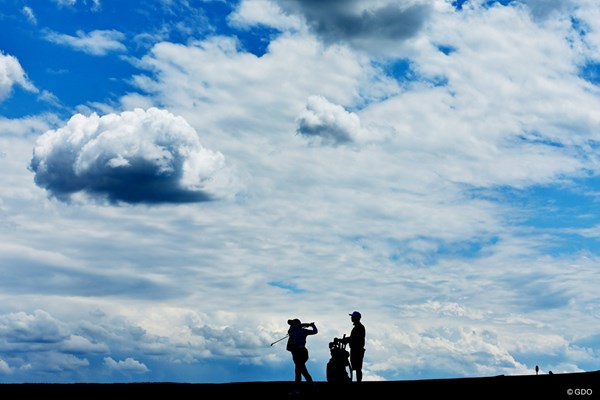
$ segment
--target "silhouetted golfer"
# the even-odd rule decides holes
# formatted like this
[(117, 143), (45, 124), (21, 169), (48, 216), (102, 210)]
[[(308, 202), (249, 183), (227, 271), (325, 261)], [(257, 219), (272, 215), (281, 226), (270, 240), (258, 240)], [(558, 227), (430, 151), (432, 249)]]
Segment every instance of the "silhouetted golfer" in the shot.
[(360, 312), (356, 311), (350, 314), (354, 326), (349, 337), (341, 339), (343, 343), (348, 343), (350, 348), (350, 362), (352, 370), (355, 371), (356, 379), (357, 383), (362, 381), (362, 368), (365, 350), (365, 344), (366, 330), (363, 324), (360, 322), (361, 318)]
[[(295, 365), (295, 382), (301, 382), (302, 376), (304, 376), (305, 380), (312, 383), (313, 380), (307, 369), (306, 364), (309, 358), (309, 354), (306, 345), (306, 340), (307, 336), (319, 333), (314, 323), (303, 323), (298, 319), (291, 319), (287, 321), (290, 326), (288, 333), (289, 336), (286, 349), (292, 353), (293, 361)], [(309, 327), (312, 329), (305, 329)]]

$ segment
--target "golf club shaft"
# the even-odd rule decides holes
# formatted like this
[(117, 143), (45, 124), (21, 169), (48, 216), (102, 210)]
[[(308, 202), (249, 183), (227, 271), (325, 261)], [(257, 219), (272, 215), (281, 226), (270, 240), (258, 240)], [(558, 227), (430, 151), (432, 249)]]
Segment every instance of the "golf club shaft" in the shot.
[(279, 342), (283, 340), (289, 336), (290, 335), (285, 335), (285, 336), (278, 340), (272, 343), (271, 344), (272, 347), (274, 344)]

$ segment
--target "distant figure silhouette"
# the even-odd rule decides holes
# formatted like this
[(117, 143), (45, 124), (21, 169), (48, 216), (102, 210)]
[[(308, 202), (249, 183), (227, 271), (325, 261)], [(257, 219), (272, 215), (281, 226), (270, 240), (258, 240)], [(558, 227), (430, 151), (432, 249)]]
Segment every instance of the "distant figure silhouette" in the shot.
[(553, 375), (553, 372), (551, 371), (548, 372), (550, 373), (548, 374)]
[[(295, 364), (295, 382), (301, 382), (303, 376), (307, 382), (313, 382), (313, 380), (307, 369), (306, 364), (309, 358), (309, 354), (306, 345), (306, 340), (307, 336), (317, 334), (318, 330), (314, 322), (308, 323), (303, 323), (298, 319), (291, 319), (287, 321), (290, 326), (288, 333), (289, 336), (286, 349), (291, 352), (294, 364)], [(309, 327), (312, 329), (305, 329)]]
[(539, 367), (537, 364), (535, 368), (536, 374), (537, 376), (539, 372)]
[(350, 360), (351, 368), (355, 373), (357, 382), (362, 382), (362, 368), (365, 350), (365, 344), (366, 330), (364, 326), (360, 321), (362, 316), (360, 312), (356, 311), (350, 314), (354, 326), (349, 337), (345, 337), (341, 339), (342, 343), (348, 343), (350, 348)]

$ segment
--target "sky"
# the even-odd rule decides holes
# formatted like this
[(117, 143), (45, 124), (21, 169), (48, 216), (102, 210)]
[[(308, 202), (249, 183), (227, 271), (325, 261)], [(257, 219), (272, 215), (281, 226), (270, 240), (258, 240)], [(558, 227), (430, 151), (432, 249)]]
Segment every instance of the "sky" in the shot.
[(283, 340), (291, 317), (316, 324), (319, 334), (308, 337), (309, 371), (315, 380), (324, 381), (330, 341), (352, 331), (349, 313), (360, 310), (367, 334), (363, 374), (365, 381), (430, 379), (534, 374), (536, 364), (544, 374), (594, 371), (600, 368), (600, 46), (600, 4), (595, 0), (327, 0), (0, 0), (0, 383), (155, 382), (213, 383), (294, 380), (293, 362)]

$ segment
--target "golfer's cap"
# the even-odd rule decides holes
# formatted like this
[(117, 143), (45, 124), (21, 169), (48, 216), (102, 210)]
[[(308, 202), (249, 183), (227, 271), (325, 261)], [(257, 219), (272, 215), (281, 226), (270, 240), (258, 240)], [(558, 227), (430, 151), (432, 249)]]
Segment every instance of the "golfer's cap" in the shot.
[(351, 314), (349, 314), (350, 316), (355, 317), (361, 318), (361, 316), (360, 312), (356, 311), (352, 312)]
[(300, 320), (296, 318), (297, 319), (290, 319), (286, 322), (288, 322), (288, 325), (296, 325), (301, 323), (301, 321)]

